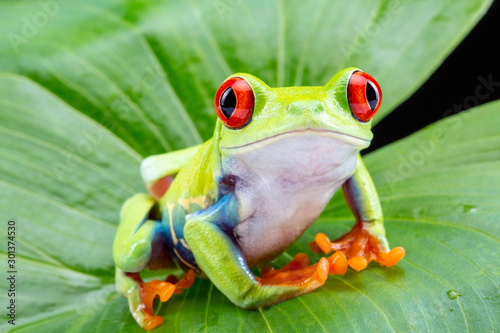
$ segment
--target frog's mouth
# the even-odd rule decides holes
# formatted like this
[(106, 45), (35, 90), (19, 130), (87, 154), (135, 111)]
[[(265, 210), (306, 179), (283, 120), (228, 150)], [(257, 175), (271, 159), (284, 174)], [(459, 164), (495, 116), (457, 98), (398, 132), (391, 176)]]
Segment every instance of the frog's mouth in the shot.
[(319, 136), (323, 136), (331, 138), (335, 138), (347, 144), (357, 147), (361, 149), (368, 147), (371, 141), (369, 140), (346, 134), (335, 131), (322, 129), (305, 129), (301, 130), (295, 130), (281, 133), (265, 138), (242, 145), (237, 146), (223, 147), (220, 148), (226, 150), (239, 149), (249, 147), (259, 144), (265, 143), (266, 144), (272, 143), (284, 138), (285, 137), (289, 137), (310, 134)]

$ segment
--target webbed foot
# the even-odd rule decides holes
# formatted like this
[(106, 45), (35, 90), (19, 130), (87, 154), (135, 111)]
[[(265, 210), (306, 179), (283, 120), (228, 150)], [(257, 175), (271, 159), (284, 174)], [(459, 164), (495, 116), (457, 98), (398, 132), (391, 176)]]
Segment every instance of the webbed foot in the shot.
[(163, 321), (163, 317), (154, 315), (153, 302), (157, 295), (162, 303), (168, 301), (173, 294), (179, 294), (183, 292), (183, 289), (189, 288), (192, 284), (196, 275), (193, 270), (189, 270), (183, 278), (176, 282), (171, 276), (165, 281), (153, 280), (149, 282), (143, 282), (138, 273), (128, 273), (127, 275), (136, 281), (138, 285), (140, 301), (136, 309), (131, 309), (131, 312), (140, 326), (147, 330), (150, 330), (160, 325)]
[(302, 253), (298, 253), (290, 263), (279, 269), (274, 269), (270, 266), (264, 266), (261, 271), (261, 277), (257, 278), (257, 282), (262, 285), (277, 285), (296, 286), (304, 289), (304, 293), (316, 289), (324, 284), (328, 276), (330, 265), (326, 258), (321, 258), (318, 263), (310, 266), (308, 256)]
[(288, 285), (299, 286), (308, 291), (314, 290), (324, 284), (329, 274), (344, 274), (347, 269), (347, 259), (341, 254), (336, 253), (329, 258), (321, 258), (318, 264), (310, 265), (309, 257), (303, 253), (298, 253), (290, 263), (279, 269), (275, 269), (270, 266), (264, 266), (261, 270), (261, 276), (257, 281), (263, 285)]
[(160, 316), (155, 316), (153, 308), (153, 301), (156, 296), (159, 296), (161, 302), (165, 302), (171, 297), (175, 290), (175, 285), (168, 282), (163, 282), (158, 280), (154, 280), (146, 283), (142, 282), (139, 283), (140, 287), (141, 303), (141, 311), (144, 317), (143, 321), (141, 326), (146, 330), (150, 330), (158, 326), (163, 322), (163, 318)]
[(309, 244), (314, 253), (328, 253), (332, 251), (336, 251), (345, 255), (348, 259), (347, 261), (348, 265), (358, 272), (366, 268), (369, 262), (373, 260), (383, 266), (389, 267), (398, 263), (405, 256), (405, 250), (401, 247), (397, 247), (391, 250), (390, 249), (384, 236), (379, 236), (370, 230), (371, 223), (361, 222), (357, 222), (354, 226), (351, 231), (347, 233), (335, 241), (331, 242), (325, 234), (319, 233), (315, 236), (315, 241)]

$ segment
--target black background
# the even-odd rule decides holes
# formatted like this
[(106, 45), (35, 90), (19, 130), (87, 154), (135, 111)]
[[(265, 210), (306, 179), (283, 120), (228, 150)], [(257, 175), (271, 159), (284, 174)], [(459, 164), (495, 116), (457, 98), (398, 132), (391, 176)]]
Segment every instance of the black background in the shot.
[[(476, 26), (462, 42), (450, 55), (424, 85), (419, 88), (414, 94), (373, 128), (374, 137), (370, 147), (362, 152), (367, 153), (404, 137), (442, 118), (448, 109), (453, 109), (455, 104), (463, 105), (466, 98), (470, 96), (475, 96), (476, 87), (481, 84), (477, 77), (482, 76), (485, 80), (491, 73), (493, 82), (500, 82), (500, 1), (496, 1), (491, 6), (489, 10)], [(500, 88), (496, 88), (487, 99), (480, 101), (480, 105), (500, 98)], [(483, 88), (482, 92), (487, 92)]]

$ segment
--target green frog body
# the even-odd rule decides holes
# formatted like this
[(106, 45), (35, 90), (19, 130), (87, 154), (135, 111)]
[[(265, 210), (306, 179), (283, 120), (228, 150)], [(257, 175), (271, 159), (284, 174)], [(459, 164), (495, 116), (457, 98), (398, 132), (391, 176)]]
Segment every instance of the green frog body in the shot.
[[(151, 194), (138, 194), (127, 201), (121, 210), (121, 220), (113, 247), (118, 291), (128, 298), (131, 312), (138, 323), (147, 330), (158, 326), (163, 319), (153, 313), (152, 300), (158, 295), (163, 302), (190, 285), (196, 275), (209, 278), (218, 289), (239, 307), (250, 309), (269, 305), (307, 293), (323, 285), (329, 274), (344, 274), (349, 266), (358, 271), (364, 269), (372, 259), (384, 266), (393, 266), (405, 255), (402, 248), (390, 249), (385, 235), (382, 212), (376, 190), (359, 154), (360, 150), (368, 147), (372, 138), (371, 120), (380, 107), (382, 96), (378, 83), (369, 75), (355, 68), (347, 68), (334, 76), (325, 86), (271, 88), (254, 76), (240, 73), (230, 76), (221, 86), (215, 95), (215, 110), (218, 117), (213, 138), (201, 145), (174, 152), (149, 157), (141, 164), (141, 174)], [(341, 187), (347, 202), (356, 218), (356, 223), (350, 232), (333, 242), (324, 234), (318, 233), (310, 247), (317, 253), (335, 253), (310, 266), (308, 255), (300, 253), (287, 265), (277, 270), (267, 265), (303, 234), (321, 213), (335, 192)], [(144, 269), (168, 268), (177, 265), (188, 272), (179, 282), (174, 280), (143, 282), (138, 273)], [(261, 268), (260, 277), (251, 273), (253, 268)]]

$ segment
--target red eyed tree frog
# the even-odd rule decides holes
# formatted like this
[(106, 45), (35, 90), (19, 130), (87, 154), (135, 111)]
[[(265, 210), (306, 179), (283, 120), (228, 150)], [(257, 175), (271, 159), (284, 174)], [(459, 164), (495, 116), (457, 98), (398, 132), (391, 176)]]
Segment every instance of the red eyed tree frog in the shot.
[[(191, 285), (196, 275), (208, 278), (233, 304), (246, 309), (256, 309), (307, 293), (323, 285), (329, 274), (344, 274), (349, 266), (359, 272), (373, 260), (384, 266), (393, 266), (405, 255), (402, 247), (390, 249), (384, 230), (382, 211), (374, 185), (358, 152), (369, 146), (372, 137), (370, 121), (380, 107), (382, 96), (378, 83), (369, 75), (355, 68), (347, 68), (338, 73), (324, 86), (271, 88), (254, 76), (240, 73), (230, 76), (220, 87), (215, 96), (215, 110), (218, 117), (213, 138), (199, 146), (146, 158), (141, 165), (141, 174), (151, 194), (137, 194), (124, 204), (113, 248), (117, 290), (128, 298), (131, 313), (140, 326), (149, 330), (162, 323), (163, 318), (154, 315), (152, 301), (158, 295), (162, 303)], [(273, 260), (297, 239), (316, 219), (340, 186), (356, 220), (352, 230), (334, 241), (319, 232), (311, 244), (312, 251), (332, 255), (311, 266), (306, 254), (297, 254), (290, 263), (279, 269), (263, 265)], [(164, 281), (143, 282), (139, 274), (140, 270), (172, 267), (177, 265), (188, 271), (181, 281), (171, 277)], [(260, 276), (255, 276), (250, 269), (261, 267)]]

